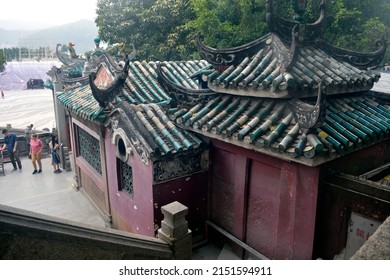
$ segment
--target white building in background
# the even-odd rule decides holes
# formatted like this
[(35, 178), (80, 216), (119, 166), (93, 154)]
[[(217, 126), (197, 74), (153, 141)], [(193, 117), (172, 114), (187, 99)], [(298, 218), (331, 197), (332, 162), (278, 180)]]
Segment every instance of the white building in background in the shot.
[(55, 48), (56, 42), (50, 40), (30, 39), (22, 39), (24, 38), (20, 39), (16, 47), (19, 48), (19, 55), (20, 61), (33, 61), (31, 60), (40, 61), (52, 61), (56, 59)]

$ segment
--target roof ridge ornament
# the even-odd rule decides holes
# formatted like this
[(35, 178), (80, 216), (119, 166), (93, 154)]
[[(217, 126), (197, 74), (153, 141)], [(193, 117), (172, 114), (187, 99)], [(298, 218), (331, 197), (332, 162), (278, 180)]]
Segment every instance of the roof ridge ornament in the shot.
[(89, 82), (91, 89), (93, 97), (97, 100), (100, 106), (104, 108), (112, 101), (112, 99), (120, 93), (123, 87), (123, 85), (128, 75), (129, 69), (129, 60), (127, 60), (125, 65), (120, 73), (118, 73), (112, 82), (108, 85), (103, 88), (101, 88), (94, 83), (98, 73), (92, 72), (89, 75)]
[(315, 129), (321, 126), (325, 120), (326, 114), (326, 103), (325, 81), (321, 80), (318, 86), (318, 93), (317, 97), (316, 104), (312, 105), (308, 103), (304, 102), (297, 98), (295, 98), (289, 102), (291, 110), (293, 114), (295, 120), (299, 125), (299, 127), (304, 134), (308, 134)]
[(306, 11), (307, 4), (307, 0), (291, 0), (295, 14), (294, 19), (300, 23), (303, 23), (304, 21), (304, 15)]
[(314, 44), (321, 40), (322, 35), (325, 28), (325, 21), (326, 15), (325, 6), (326, 0), (322, 0), (319, 6), (320, 14), (317, 20), (313, 23), (305, 23), (304, 20), (303, 15), (306, 9), (307, 4), (303, 3), (308, 1), (300, 0), (291, 0), (294, 5), (294, 10), (296, 13), (295, 20), (289, 20), (281, 17), (276, 14), (274, 10), (273, 4), (273, 0), (266, 0), (266, 21), (269, 27), (270, 31), (277, 34), (284, 42), (289, 43), (293, 40), (292, 36), (292, 31), (296, 25), (299, 25), (300, 27), (298, 31), (302, 33), (298, 36), (303, 39), (302, 44), (306, 46)]
[(200, 33), (196, 38), (196, 45), (200, 54), (201, 58), (207, 61), (215, 66), (225, 70), (229, 65), (238, 65), (245, 57), (253, 55), (257, 53), (259, 49), (264, 47), (268, 38), (268, 34), (253, 41), (238, 47), (226, 48), (219, 49), (207, 46), (203, 42), (203, 37)]
[[(85, 59), (81, 57), (77, 56), (73, 47), (75, 45), (74, 44), (70, 42), (68, 45), (67, 49), (68, 49), (70, 53), (70, 55), (65, 55), (60, 49), (63, 45), (59, 43), (57, 43), (56, 48), (56, 54), (58, 58), (63, 64), (67, 66), (84, 65), (86, 59)], [(70, 47), (74, 50), (69, 50), (69, 46)]]
[(326, 42), (321, 43), (321, 48), (339, 60), (346, 62), (360, 69), (374, 69), (378, 67), (383, 60), (387, 47), (387, 41), (382, 34), (380, 39), (376, 40), (375, 45), (378, 49), (372, 52), (359, 52), (346, 49), (339, 47), (334, 46)]

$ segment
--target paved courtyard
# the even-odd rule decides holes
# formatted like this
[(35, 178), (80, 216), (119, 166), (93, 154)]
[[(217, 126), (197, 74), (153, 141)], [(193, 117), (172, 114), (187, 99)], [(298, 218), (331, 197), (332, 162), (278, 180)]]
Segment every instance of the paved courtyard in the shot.
[(0, 173), (0, 204), (27, 210), (38, 213), (61, 218), (90, 225), (105, 227), (104, 221), (96, 210), (82, 194), (73, 187), (73, 172), (68, 172), (64, 170), (59, 174), (55, 174), (51, 165), (51, 158), (48, 157), (43, 159), (43, 173), (32, 175), (33, 168), (30, 160), (26, 156), (22, 160), (23, 169), (22, 173), (12, 171), (12, 164), (9, 163), (5, 165), (5, 177)]
[(6, 127), (7, 124), (11, 124), (15, 128), (25, 129), (28, 125), (33, 124), (36, 129), (40, 130), (47, 128), (51, 131), (54, 126), (55, 128), (55, 120), (52, 91), (48, 89), (43, 89), (39, 90), (3, 91), (5, 96), (4, 98), (0, 98), (0, 127)]
[[(32, 175), (33, 169), (30, 158), (22, 157), (23, 172), (12, 172), (13, 167), (11, 163), (5, 164), (5, 176), (0, 172), (0, 204), (23, 209), (38, 213), (66, 219), (91, 225), (105, 227), (104, 221), (97, 211), (82, 194), (73, 187), (73, 171), (69, 172), (64, 170), (59, 174), (54, 174), (51, 164), (51, 158), (47, 157), (43, 159), (43, 173)], [(5, 126), (10, 123), (14, 128), (23, 128), (32, 123), (36, 129), (41, 130), (45, 128), (51, 129), (55, 126), (52, 94), (51, 90), (26, 90), (22, 91), (5, 91), (5, 98), (0, 100), (0, 126)]]

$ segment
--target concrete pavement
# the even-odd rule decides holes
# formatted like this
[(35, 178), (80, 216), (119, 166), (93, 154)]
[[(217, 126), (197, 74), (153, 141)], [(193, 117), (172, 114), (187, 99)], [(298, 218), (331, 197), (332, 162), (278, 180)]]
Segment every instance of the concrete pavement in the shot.
[(0, 127), (5, 127), (9, 124), (11, 124), (13, 128), (24, 129), (30, 124), (34, 124), (34, 129), (41, 130), (45, 128), (49, 129), (51, 131), (54, 126), (55, 128), (55, 119), (52, 90), (46, 89), (40, 89), (38, 90), (3, 91), (5, 95), (4, 99), (0, 97)]
[(55, 174), (51, 163), (51, 158), (47, 157), (42, 160), (43, 172), (39, 174), (32, 175), (33, 169), (30, 158), (22, 157), (22, 162), (23, 170), (21, 174), (19, 171), (13, 172), (13, 168), (11, 163), (5, 164), (5, 177), (0, 172), (0, 204), (6, 205), (27, 210), (38, 213), (61, 218), (90, 225), (101, 227), (105, 227), (105, 222), (96, 210), (83, 195), (72, 186), (74, 182), (73, 177), (73, 172), (68, 172), (64, 170), (59, 174)]
[[(27, 157), (22, 157), (23, 172), (11, 172), (13, 168), (11, 163), (5, 164), (5, 177), (0, 172), (0, 204), (6, 205), (73, 221), (84, 223), (88, 225), (105, 227), (104, 221), (97, 211), (81, 193), (73, 188), (73, 172), (64, 171), (59, 174), (54, 174), (49, 155), (43, 159), (43, 173), (32, 175), (33, 169), (31, 162)], [(40, 130), (47, 127), (50, 131), (55, 125), (55, 120), (52, 91), (44, 89), (40, 90), (4, 91), (5, 95), (4, 99), (0, 99), (0, 126), (6, 126), (6, 124), (11, 124), (15, 128), (25, 129), (28, 124), (34, 124), (34, 128)]]

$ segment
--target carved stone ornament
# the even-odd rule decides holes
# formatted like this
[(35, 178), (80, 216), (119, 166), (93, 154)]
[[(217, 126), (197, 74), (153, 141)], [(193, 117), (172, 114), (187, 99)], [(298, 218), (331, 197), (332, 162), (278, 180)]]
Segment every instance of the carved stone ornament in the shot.
[(383, 37), (379, 40), (377, 40), (375, 44), (378, 48), (376, 51), (369, 53), (365, 53), (352, 51), (345, 49), (336, 47), (327, 43), (321, 45), (323, 49), (333, 56), (338, 59), (346, 62), (360, 69), (377, 68), (383, 60), (387, 47), (387, 41)]
[[(130, 141), (127, 136), (125, 132), (122, 128), (116, 126), (112, 133), (111, 139), (111, 143), (115, 145), (116, 147), (116, 153), (117, 157), (121, 159), (123, 162), (127, 162), (129, 156), (133, 154), (133, 149), (132, 149)], [(112, 127), (116, 125), (112, 124)]]
[(200, 172), (207, 171), (209, 167), (209, 154), (208, 150), (204, 151), (190, 152), (182, 156), (173, 158), (168, 158), (162, 161), (158, 161), (154, 162), (153, 167), (153, 173), (154, 183), (159, 183), (170, 180), (190, 175), (196, 173)]
[[(126, 162), (130, 154), (132, 156), (134, 149), (144, 164), (148, 165), (150, 162), (152, 154), (151, 153), (151, 149), (147, 147), (147, 145), (137, 129), (126, 114), (121, 108), (117, 108), (111, 112), (109, 116), (109, 122), (105, 125), (110, 127), (111, 135), (110, 141), (117, 147), (117, 156)], [(120, 147), (117, 145), (122, 145), (125, 147)]]
[(267, 35), (260, 38), (247, 44), (240, 46), (240, 47), (216, 49), (205, 45), (202, 41), (202, 36), (198, 35), (196, 42), (197, 47), (201, 57), (216, 67), (221, 67), (231, 65), (238, 65), (245, 57), (254, 55), (262, 48), (266, 45)]
[(140, 140), (134, 137), (130, 137), (130, 140), (136, 151), (139, 156), (144, 164), (147, 165), (150, 163), (150, 159), (151, 155), (150, 154)]
[(326, 1), (322, 0), (319, 6), (320, 12), (319, 17), (316, 22), (312, 23), (299, 23), (295, 21), (291, 21), (280, 17), (274, 12), (273, 4), (273, 0), (267, 0), (266, 5), (266, 19), (268, 26), (272, 32), (278, 34), (283, 41), (290, 43), (293, 39), (292, 35), (292, 31), (297, 24), (305, 27), (303, 28), (299, 28), (300, 33), (298, 37), (304, 38), (301, 44), (307, 45), (311, 45), (315, 43), (320, 41), (325, 28), (325, 21), (326, 15), (325, 6), (325, 2)]
[(94, 73), (90, 73), (89, 77), (89, 81), (93, 96), (98, 102), (101, 107), (105, 108), (109, 102), (111, 102), (115, 96), (117, 96), (121, 92), (124, 83), (127, 77), (129, 69), (129, 61), (127, 61), (125, 66), (122, 71), (117, 74), (114, 80), (109, 83), (108, 85), (104, 85), (104, 89), (100, 84), (96, 84), (100, 79), (99, 75), (105, 72), (103, 68), (99, 67), (100, 71), (102, 68), (102, 72)]
[(292, 99), (294, 100), (289, 101), (291, 110), (296, 121), (299, 125), (300, 129), (306, 134), (311, 130), (317, 128), (321, 126), (325, 120), (326, 114), (326, 96), (324, 88), (324, 83), (325, 82), (321, 81), (318, 88), (318, 94), (316, 104), (312, 105), (302, 101), (297, 98)]

